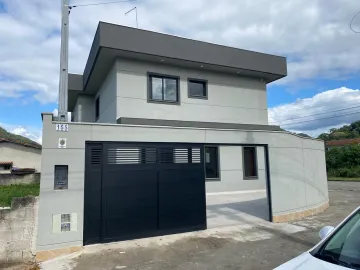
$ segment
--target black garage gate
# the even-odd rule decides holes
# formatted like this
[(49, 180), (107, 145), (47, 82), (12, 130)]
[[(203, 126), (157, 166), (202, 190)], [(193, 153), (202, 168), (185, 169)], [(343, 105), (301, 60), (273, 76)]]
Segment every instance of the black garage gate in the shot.
[(86, 148), (84, 211), (84, 245), (89, 244), (130, 239), (195, 230), (206, 229), (206, 205), (203, 145), (194, 144), (149, 143), (88, 142)]

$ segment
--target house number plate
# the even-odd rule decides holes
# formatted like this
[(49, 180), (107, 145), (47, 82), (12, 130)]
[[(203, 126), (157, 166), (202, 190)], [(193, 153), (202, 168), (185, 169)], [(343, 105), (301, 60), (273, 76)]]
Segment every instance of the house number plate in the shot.
[(68, 132), (68, 124), (56, 124), (56, 131)]

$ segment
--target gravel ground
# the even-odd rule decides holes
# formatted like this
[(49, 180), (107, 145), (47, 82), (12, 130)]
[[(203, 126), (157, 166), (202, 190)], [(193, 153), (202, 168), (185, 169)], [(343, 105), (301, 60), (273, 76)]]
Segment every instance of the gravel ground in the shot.
[[(103, 250), (95, 253), (85, 254), (69, 263), (69, 269), (81, 270), (90, 269), (102, 269), (106, 270), (123, 269), (203, 269), (271, 269), (306, 251), (312, 247), (319, 241), (318, 232), (324, 225), (335, 225), (342, 221), (347, 215), (360, 205), (360, 183), (342, 182), (329, 182), (330, 207), (324, 213), (295, 222), (290, 223), (296, 227), (301, 227), (306, 229), (295, 233), (289, 233), (276, 227), (260, 225), (252, 228), (249, 234), (259, 235), (259, 240), (242, 238), (236, 238), (236, 233), (223, 238), (209, 236), (205, 238), (201, 237), (187, 237), (166, 245), (152, 245), (144, 247), (139, 246), (125, 249), (117, 249)], [(264, 235), (271, 235), (265, 239), (262, 239)]]
[(95, 246), (87, 249), (81, 254), (43, 264), (43, 269), (60, 270), (72, 269), (77, 270), (99, 269), (104, 270), (124, 269), (129, 270), (139, 269), (143, 270), (152, 269), (237, 269), (272, 269), (313, 247), (319, 241), (318, 232), (325, 225), (335, 225), (342, 221), (347, 215), (360, 205), (360, 182), (329, 182), (330, 207), (324, 213), (288, 224), (261, 223), (245, 227), (231, 227), (224, 229), (213, 229), (198, 233), (191, 233), (183, 235), (168, 236), (156, 239), (133, 241), (126, 245), (125, 243)]

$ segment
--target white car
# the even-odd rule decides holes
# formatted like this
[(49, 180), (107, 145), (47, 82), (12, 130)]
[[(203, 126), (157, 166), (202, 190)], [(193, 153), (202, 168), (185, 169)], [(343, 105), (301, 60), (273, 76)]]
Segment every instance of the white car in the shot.
[(329, 270), (360, 269), (360, 206), (335, 228), (330, 226), (327, 226), (321, 229), (319, 235), (322, 240), (314, 248), (276, 268), (276, 270)]

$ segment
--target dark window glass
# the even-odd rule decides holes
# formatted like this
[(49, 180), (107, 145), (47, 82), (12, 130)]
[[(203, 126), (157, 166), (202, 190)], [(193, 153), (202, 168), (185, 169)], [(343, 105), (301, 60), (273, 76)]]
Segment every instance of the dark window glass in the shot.
[(99, 117), (100, 102), (99, 99), (100, 98), (99, 96), (96, 100), (95, 105), (95, 116), (97, 120)]
[(150, 100), (161, 101), (178, 102), (178, 90), (179, 92), (178, 85), (178, 78), (166, 77), (152, 75), (151, 74), (149, 78), (150, 82)]
[(189, 79), (188, 86), (189, 93), (189, 97), (198, 97), (203, 98), (207, 97), (207, 88), (206, 81), (201, 81)]
[(219, 177), (219, 166), (218, 147), (205, 147), (205, 168), (206, 178), (209, 179), (218, 179)]
[(68, 166), (66, 165), (55, 165), (55, 170), (54, 185), (54, 189), (57, 190), (68, 189)]
[(258, 174), (257, 173), (256, 154), (256, 148), (254, 147), (243, 147), (244, 168), (244, 176), (248, 178), (257, 178)]

